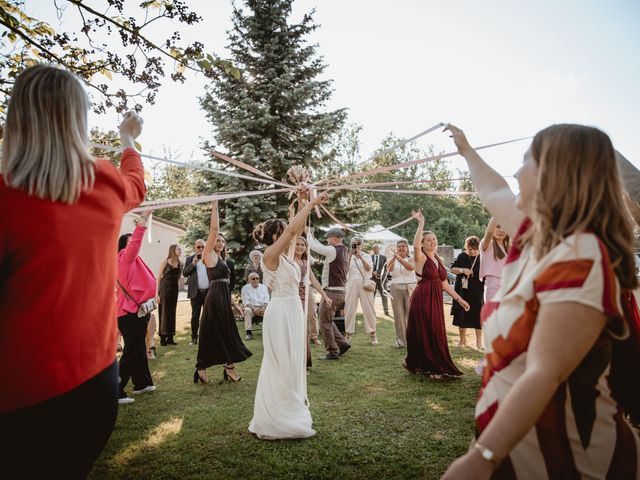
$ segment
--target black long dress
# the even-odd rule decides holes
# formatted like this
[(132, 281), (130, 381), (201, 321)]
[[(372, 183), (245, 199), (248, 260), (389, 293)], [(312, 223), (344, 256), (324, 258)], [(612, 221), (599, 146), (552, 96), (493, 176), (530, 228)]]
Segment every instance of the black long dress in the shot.
[(176, 268), (167, 263), (163, 271), (162, 277), (160, 282), (158, 294), (160, 298), (160, 302), (158, 314), (159, 316), (159, 335), (166, 338), (175, 335), (176, 331), (176, 314), (179, 286), (178, 284), (182, 269), (182, 266), (179, 262)]
[(231, 305), (230, 284), (229, 285), (230, 271), (225, 261), (220, 258), (214, 268), (206, 268), (211, 284), (204, 302), (203, 312), (200, 323), (197, 364), (195, 368), (202, 369), (215, 365), (240, 362), (249, 358), (252, 354), (243, 343), (239, 335)]
[[(467, 268), (471, 269), (473, 264), (473, 275), (468, 278), (468, 288), (462, 289), (462, 280), (467, 275), (457, 274), (454, 287), (455, 291), (470, 304), (470, 309), (467, 313), (456, 301), (452, 303), (451, 313), (453, 316), (453, 325), (462, 328), (466, 328), (481, 329), (480, 315), (483, 304), (484, 288), (484, 282), (480, 280), (480, 257), (471, 257), (466, 252), (462, 252), (451, 265), (451, 268)], [(473, 263), (476, 258), (475, 265)]]

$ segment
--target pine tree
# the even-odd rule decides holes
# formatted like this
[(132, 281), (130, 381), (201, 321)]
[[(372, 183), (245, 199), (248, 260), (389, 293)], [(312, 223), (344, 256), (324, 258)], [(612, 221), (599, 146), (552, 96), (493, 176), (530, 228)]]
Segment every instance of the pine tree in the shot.
[[(234, 6), (233, 27), (228, 33), (231, 62), (243, 72), (238, 80), (231, 75), (213, 80), (201, 100), (201, 104), (214, 128), (215, 142), (205, 142), (205, 148), (214, 148), (263, 171), (278, 180), (286, 180), (287, 170), (294, 165), (302, 165), (317, 171), (335, 158), (335, 150), (328, 148), (334, 135), (341, 129), (346, 117), (345, 109), (326, 111), (325, 106), (332, 93), (331, 80), (320, 78), (326, 67), (321, 56), (317, 55), (317, 45), (308, 43), (308, 37), (318, 26), (313, 23), (313, 11), (304, 15), (299, 23), (290, 23), (292, 0), (245, 0), (242, 7)], [(284, 193), (241, 198), (220, 202), (222, 228), (237, 259), (243, 264), (247, 253), (255, 245), (249, 236), (256, 224), (269, 218), (286, 217), (289, 200)], [(271, 188), (267, 185), (230, 177), (207, 174), (200, 186), (201, 193), (244, 191)], [(205, 212), (189, 226), (188, 238), (193, 239), (206, 234), (209, 212)], [(233, 168), (213, 160), (211, 165), (216, 168)]]

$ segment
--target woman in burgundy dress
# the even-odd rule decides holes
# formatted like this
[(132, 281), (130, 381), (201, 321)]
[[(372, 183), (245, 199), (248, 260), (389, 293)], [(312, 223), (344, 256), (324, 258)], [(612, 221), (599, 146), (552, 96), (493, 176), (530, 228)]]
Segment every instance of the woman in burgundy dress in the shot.
[(437, 379), (447, 376), (459, 376), (463, 373), (455, 366), (449, 352), (444, 317), (443, 288), (466, 312), (470, 308), (468, 303), (448, 284), (446, 272), (442, 261), (437, 254), (437, 239), (434, 233), (424, 230), (425, 221), (421, 211), (411, 213), (419, 223), (414, 240), (414, 255), (416, 266), (416, 274), (420, 278), (411, 298), (407, 329), (407, 356), (402, 366), (412, 373), (425, 373)]

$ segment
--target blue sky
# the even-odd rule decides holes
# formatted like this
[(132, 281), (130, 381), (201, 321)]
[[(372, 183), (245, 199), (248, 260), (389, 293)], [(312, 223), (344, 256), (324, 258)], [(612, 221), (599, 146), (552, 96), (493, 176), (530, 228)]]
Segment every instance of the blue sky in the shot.
[[(311, 36), (328, 65), (326, 76), (335, 80), (331, 108), (349, 108), (349, 121), (362, 124), (362, 157), (367, 158), (389, 132), (407, 138), (441, 121), (454, 123), (464, 129), (472, 143), (477, 145), (530, 135), (552, 123), (573, 122), (597, 126), (608, 133), (618, 149), (640, 167), (640, 88), (640, 30), (636, 25), (640, 17), (640, 1), (547, 0), (532, 2), (497, 0), (421, 0), (347, 0), (298, 0), (294, 6), (293, 20), (316, 7), (315, 21), (322, 26)], [(211, 138), (211, 128), (197, 104), (205, 79), (192, 77), (185, 85), (166, 84), (157, 97), (157, 105), (144, 107), (145, 127), (141, 142), (146, 152), (160, 154), (164, 145), (178, 150), (186, 160), (193, 151), (198, 159), (200, 138)], [(231, 6), (226, 0), (188, 2), (205, 20), (195, 28), (183, 29), (183, 39), (202, 41), (211, 50), (224, 56)], [(527, 142), (485, 151), (484, 158), (506, 176), (518, 169)], [(444, 134), (434, 133), (417, 141), (419, 146), (431, 143), (449, 152), (453, 146)], [(92, 117), (91, 122), (104, 128), (118, 125), (117, 114)], [(452, 167), (462, 166), (461, 160), (452, 160)]]

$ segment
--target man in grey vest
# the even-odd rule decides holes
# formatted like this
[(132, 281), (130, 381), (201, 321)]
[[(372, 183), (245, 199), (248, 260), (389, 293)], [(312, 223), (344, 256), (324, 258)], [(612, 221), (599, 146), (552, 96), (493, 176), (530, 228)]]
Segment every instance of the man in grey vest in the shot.
[(329, 360), (336, 360), (349, 349), (350, 345), (342, 335), (333, 321), (336, 310), (343, 308), (345, 301), (345, 287), (348, 268), (348, 248), (342, 244), (344, 233), (341, 228), (332, 228), (325, 235), (328, 245), (323, 245), (314, 238), (311, 228), (308, 235), (309, 247), (314, 253), (324, 256), (321, 285), (332, 302), (331, 307), (327, 307), (325, 302), (321, 302), (319, 312), (320, 328), (327, 354), (320, 359)]

